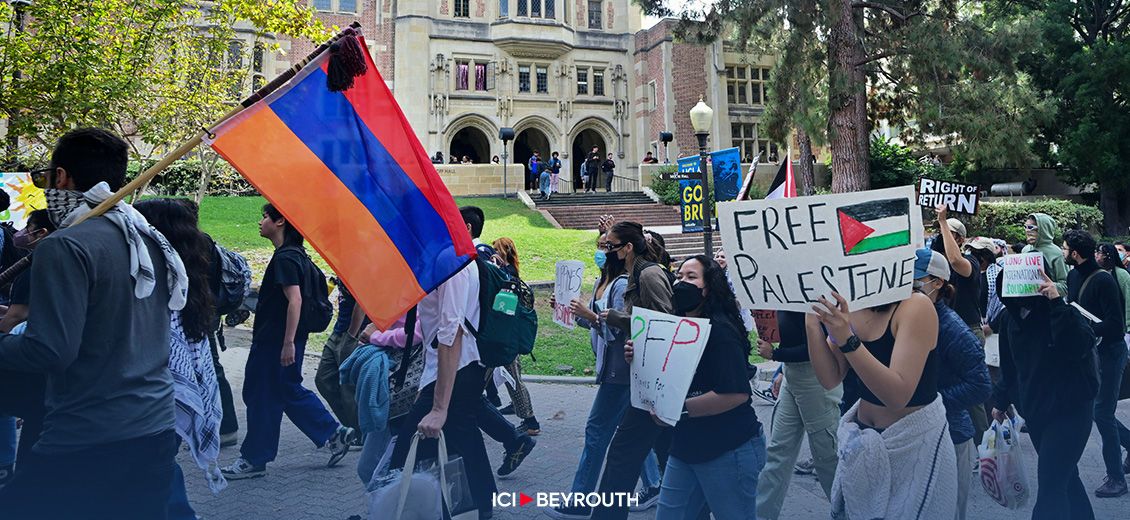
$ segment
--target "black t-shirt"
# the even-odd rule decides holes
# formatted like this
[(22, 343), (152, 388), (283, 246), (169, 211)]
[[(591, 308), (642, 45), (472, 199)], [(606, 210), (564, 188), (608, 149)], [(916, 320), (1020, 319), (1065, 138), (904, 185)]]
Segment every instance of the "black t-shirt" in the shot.
[[(760, 424), (749, 399), (745, 403), (721, 414), (703, 417), (683, 418), (677, 423), (673, 435), (670, 453), (685, 462), (693, 464), (707, 462), (742, 445), (760, 432)], [(740, 338), (744, 335), (743, 329), (724, 318), (712, 318), (711, 332), (688, 393), (688, 399), (712, 391), (721, 394), (742, 393), (750, 396), (751, 388), (746, 369), (746, 355)]]
[(10, 299), (9, 303), (12, 305), (28, 305), (30, 298), (30, 268), (15, 277), (12, 283), (10, 291)]
[[(266, 345), (281, 346), (284, 339), (288, 306), (289, 302), (283, 291), (283, 287), (294, 285), (301, 286), (304, 282), (305, 265), (308, 261), (304, 255), (296, 250), (280, 249), (275, 252), (266, 269), (259, 291), (253, 330), (253, 342)], [(306, 334), (299, 329), (294, 340), (300, 342), (306, 340)]]
[(951, 271), (950, 283), (954, 285), (956, 293), (949, 305), (969, 327), (980, 327), (981, 317), (978, 301), (980, 294), (980, 287), (981, 273), (977, 268), (979, 264), (977, 259), (970, 255), (962, 255), (974, 267), (969, 277), (963, 277), (955, 270)]

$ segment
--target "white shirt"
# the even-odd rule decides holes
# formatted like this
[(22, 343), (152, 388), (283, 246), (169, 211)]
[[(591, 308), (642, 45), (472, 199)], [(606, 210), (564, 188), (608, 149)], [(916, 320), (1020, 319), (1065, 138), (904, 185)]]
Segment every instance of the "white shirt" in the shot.
[(479, 290), (479, 272), (476, 262), (471, 263), (426, 296), (418, 306), (418, 313), (425, 346), (425, 364), (420, 383), (420, 389), (437, 380), (438, 374), (438, 349), (431, 347), (435, 341), (442, 345), (452, 345), (459, 330), (463, 329), (461, 354), (457, 370), (481, 360), (475, 337), (465, 325), (467, 320), (477, 329), (480, 319)]

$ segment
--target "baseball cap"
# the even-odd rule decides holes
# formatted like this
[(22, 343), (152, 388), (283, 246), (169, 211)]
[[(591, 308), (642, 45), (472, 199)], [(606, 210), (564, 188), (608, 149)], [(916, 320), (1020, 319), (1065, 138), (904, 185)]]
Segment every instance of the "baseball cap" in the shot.
[(985, 237), (976, 237), (970, 241), (964, 246), (968, 249), (974, 249), (987, 250), (995, 254), (999, 251), (998, 247), (993, 240)]
[(967, 237), (967, 231), (965, 225), (959, 220), (955, 218), (948, 218), (946, 222), (947, 222), (947, 226), (951, 232), (954, 232), (958, 234), (963, 237)]
[(929, 249), (924, 248), (916, 250), (916, 258), (914, 266), (914, 276), (916, 280), (928, 276), (933, 276), (945, 280), (949, 280), (950, 276), (950, 266), (945, 257), (940, 254)]

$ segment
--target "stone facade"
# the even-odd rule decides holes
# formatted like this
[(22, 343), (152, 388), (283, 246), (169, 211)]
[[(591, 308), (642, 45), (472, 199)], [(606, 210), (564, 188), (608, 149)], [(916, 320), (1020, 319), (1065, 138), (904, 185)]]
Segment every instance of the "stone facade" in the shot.
[[(519, 164), (513, 164), (507, 165), (505, 177), (501, 164), (464, 165), (460, 164), (450, 164), (448, 165), (436, 165), (436, 169), (450, 193), (455, 196), (512, 194), (523, 189), (523, 166)], [(507, 189), (503, 189), (504, 177)]]

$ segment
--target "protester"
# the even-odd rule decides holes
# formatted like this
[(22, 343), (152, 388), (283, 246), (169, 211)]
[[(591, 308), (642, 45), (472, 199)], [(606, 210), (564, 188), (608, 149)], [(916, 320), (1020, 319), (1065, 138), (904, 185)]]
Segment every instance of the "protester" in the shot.
[(599, 149), (597, 146), (593, 146), (583, 165), (582, 179), (583, 187), (585, 192), (596, 192), (596, 188), (597, 180), (602, 162), (600, 158)]
[[(672, 302), (676, 315), (710, 319), (711, 330), (685, 400), (682, 416), (674, 428), (669, 461), (665, 472), (656, 515), (657, 520), (672, 518), (696, 518), (705, 503), (716, 518), (756, 518), (758, 476), (765, 463), (765, 444), (761, 426), (751, 404), (751, 391), (745, 366), (752, 348), (742, 326), (739, 307), (721, 266), (705, 255), (697, 255), (684, 261), (678, 272)], [(633, 349), (630, 344), (625, 347), (625, 358), (631, 363)]]
[(1068, 270), (1064, 258), (1064, 254), (1061, 248), (1055, 244), (1055, 238), (1059, 231), (1056, 221), (1049, 215), (1042, 213), (1034, 213), (1029, 215), (1024, 224), (1027, 243), (1022, 250), (1023, 253), (1040, 252), (1043, 256), (1049, 268), (1047, 274), (1057, 286), (1057, 292), (1062, 295), (1067, 295), (1067, 288), (1066, 283)]
[[(594, 261), (601, 274), (594, 284), (593, 294), (588, 304), (575, 300), (569, 303), (579, 326), (590, 330), (590, 339), (596, 362), (594, 371), (598, 387), (585, 427), (584, 444), (571, 489), (575, 493), (590, 493), (595, 490), (603, 461), (616, 429), (631, 404), (631, 390), (630, 367), (623, 354), (628, 330), (611, 326), (601, 315), (608, 309), (624, 310), (628, 276), (624, 261), (615, 254), (609, 254), (611, 245), (606, 233), (598, 237)], [(645, 510), (657, 503), (659, 492), (659, 470), (654, 452), (650, 452), (645, 459), (640, 478), (644, 491), (639, 497), (639, 510)], [(561, 519), (588, 519), (592, 509), (586, 505), (559, 507), (546, 512), (550, 517)]]
[[(613, 159), (613, 154), (608, 152), (606, 160), (602, 162), (601, 169), (604, 175), (606, 192), (611, 192), (614, 178), (614, 173), (616, 165)], [(595, 192), (595, 187), (593, 191)]]
[(547, 168), (550, 174), (550, 193), (557, 193), (559, 184), (559, 176), (562, 166), (562, 162), (559, 157), (559, 153), (555, 151), (551, 153), (551, 157), (547, 164)]
[(842, 417), (838, 434), (840, 457), (832, 492), (832, 518), (911, 518), (929, 510), (932, 518), (954, 517), (957, 493), (956, 458), (947, 442), (948, 432), (945, 409), (938, 393), (937, 315), (929, 298), (917, 293), (900, 302), (852, 312), (843, 296), (834, 293), (835, 302), (822, 296), (806, 319), (809, 354), (818, 379), (829, 390), (841, 383), (850, 372), (856, 374), (860, 382), (860, 399)]
[(272, 204), (266, 204), (259, 224), (261, 236), (270, 240), (275, 249), (260, 286), (250, 349), (245, 369), (243, 396), (247, 409), (247, 431), (241, 446), (241, 457), (222, 471), (230, 481), (266, 475), (266, 464), (274, 460), (278, 450), (281, 420), (284, 413), (319, 448), (327, 448), (331, 453), (327, 466), (335, 466), (356, 442), (357, 433), (354, 429), (338, 424), (314, 393), (302, 386), (302, 361), (309, 331), (302, 329), (299, 322), (303, 309), (303, 293), (309, 295), (326, 287), (307, 287), (316, 277), (308, 275), (316, 267), (305, 252), (303, 237)]
[(491, 164), (500, 164), (500, 159), (498, 155), (494, 155), (491, 159)]
[(540, 153), (534, 151), (527, 164), (528, 169), (527, 178), (527, 189), (538, 189), (538, 185), (540, 177), (541, 169), (539, 164), (540, 162)]
[(1128, 493), (1123, 468), (1122, 446), (1130, 450), (1130, 432), (1115, 415), (1122, 376), (1127, 360), (1127, 351), (1124, 335), (1126, 330), (1124, 309), (1121, 303), (1121, 292), (1114, 277), (1099, 266), (1095, 260), (1096, 242), (1090, 234), (1081, 230), (1069, 230), (1064, 235), (1064, 247), (1067, 265), (1074, 266), (1067, 279), (1068, 301), (1077, 303), (1102, 321), (1091, 325), (1095, 335), (1099, 340), (1096, 349), (1100, 385), (1095, 400), (1094, 420), (1102, 441), (1102, 451), (1107, 473), (1102, 486), (1095, 491), (1095, 496), (1102, 498), (1117, 497)]
[[(207, 342), (215, 315), (214, 299), (208, 279), (213, 248), (210, 240), (199, 230), (195, 214), (183, 203), (175, 199), (153, 199), (137, 203), (135, 207), (153, 227), (166, 237), (182, 259), (188, 278), (188, 294), (184, 310), (171, 312), (169, 371), (173, 374), (177, 444), (186, 443), (192, 459), (203, 472), (211, 492), (217, 493), (227, 486), (219, 467), (221, 409), (218, 384)], [(174, 520), (196, 520), (196, 515), (188, 500), (183, 472), (179, 464), (175, 464), (167, 517)]]
[[(541, 431), (540, 424), (535, 416), (528, 388), (522, 379), (520, 355), (512, 363), (505, 368), (514, 384), (507, 380), (505, 384), (512, 403), (500, 411), (503, 415), (513, 414), (523, 421), (517, 428), (531, 436), (538, 436)], [(492, 245), (504, 263), (503, 270), (515, 278), (521, 279), (520, 272), (520, 261), (515, 244), (511, 238), (502, 237), (494, 241)]]
[[(1033, 520), (1093, 519), (1094, 515), (1087, 494), (1079, 477), (1078, 464), (1089, 438), (1099, 384), (1095, 355), (1095, 336), (1088, 323), (1077, 310), (1066, 304), (1053, 281), (1044, 273), (1039, 296), (1002, 298), (1006, 308), (1000, 319), (1001, 380), (994, 387), (994, 420), (1008, 421), (1008, 410), (1012, 404), (1024, 418), (1037, 455), (1037, 493), (1032, 515)], [(996, 283), (1001, 284), (1002, 272)]]
[(467, 155), (463, 155), (461, 160), (461, 164), (468, 165), (473, 164), (473, 161)]
[(337, 280), (338, 298), (338, 313), (329, 337), (323, 348), (315, 378), (315, 384), (318, 392), (330, 407), (340, 424), (356, 430), (359, 428), (357, 403), (355, 397), (355, 388), (340, 383), (339, 368), (365, 338), (360, 333), (366, 321), (365, 314), (343, 281)]
[(432, 164), (445, 164), (443, 153), (441, 151), (437, 151), (431, 159)]
[(1118, 252), (1118, 256), (1122, 264), (1125, 268), (1130, 269), (1130, 250), (1126, 244), (1121, 241), (1117, 241), (1119, 242), (1115, 242), (1115, 246)]
[(757, 506), (757, 517), (770, 520), (780, 517), (803, 438), (807, 435), (814, 470), (826, 496), (830, 498), (838, 460), (837, 454), (836, 431), (840, 416), (839, 403), (844, 392), (841, 384), (826, 390), (818, 381), (809, 357), (804, 313), (779, 311), (775, 314), (781, 341), (775, 350), (772, 344), (762, 339), (758, 338), (758, 350), (762, 357), (781, 362), (783, 377), (774, 408), (766, 464), (760, 476)]
[[(1124, 308), (1124, 313), (1127, 333), (1125, 340), (1130, 347), (1130, 272), (1121, 264), (1117, 251), (1113, 245), (1108, 243), (1105, 243), (1100, 245), (1096, 252), (1096, 259), (1101, 267), (1114, 275), (1122, 295), (1122, 304)], [(1130, 469), (1130, 454), (1128, 454), (1127, 461), (1124, 465), (1126, 469)], [(1125, 471), (1125, 473), (1130, 473), (1130, 471)]]
[(916, 252), (914, 288), (916, 292), (926, 295), (933, 303), (938, 317), (938, 334), (936, 350), (938, 357), (938, 389), (945, 407), (949, 430), (957, 460), (957, 502), (955, 519), (965, 519), (971, 481), (970, 474), (977, 456), (976, 444), (980, 441), (976, 436), (969, 408), (978, 408), (992, 395), (992, 385), (984, 359), (981, 342), (945, 301), (954, 297), (955, 289), (949, 281), (951, 277), (950, 265), (942, 255), (928, 249), (921, 249)]
[(969, 241), (964, 248), (967, 257), (972, 257), (975, 261), (974, 265), (977, 267), (979, 292), (976, 303), (980, 313), (980, 327), (983, 336), (987, 337), (992, 334), (988, 316), (992, 312), (989, 307), (995, 304), (999, 311), (1000, 306), (999, 301), (993, 302), (989, 294), (995, 294), (995, 288), (989, 289), (995, 279), (990, 279), (989, 271), (996, 265), (996, 261), (999, 255), (997, 245), (990, 239), (983, 237), (978, 237)]
[[(17, 325), (26, 321), (29, 311), (28, 305), (30, 300), (30, 268), (16, 276), (11, 285), (8, 308), (0, 322), (0, 332), (9, 332)], [(13, 247), (32, 252), (41, 241), (57, 229), (51, 221), (46, 209), (39, 209), (29, 213), (25, 228), (14, 235), (13, 240)]]
[(980, 266), (976, 258), (963, 252), (964, 241), (967, 234), (965, 225), (957, 218), (947, 218), (947, 207), (939, 204), (936, 208), (939, 230), (939, 238), (933, 241), (933, 250), (942, 254), (950, 265), (952, 278), (948, 280), (953, 286), (955, 291), (953, 301), (948, 303), (974, 333), (983, 341), (984, 334), (981, 328), (981, 315), (977, 304), (980, 293)]
[(188, 282), (181, 260), (166, 240), (126, 203), (119, 203), (102, 215), (69, 227), (124, 184), (128, 159), (128, 144), (116, 135), (101, 129), (79, 128), (62, 136), (52, 153), (46, 198), (49, 217), (61, 229), (38, 243), (30, 280), (33, 291), (25, 335), (0, 335), (0, 370), (47, 374), (45, 427), (29, 458), (22, 460), (14, 480), (0, 491), (0, 509), (5, 517), (49, 519), (94, 518), (164, 518), (169, 497), (175, 453), (173, 382), (169, 370), (170, 312), (184, 308)]
[[(608, 251), (624, 262), (629, 278), (625, 292), (623, 309), (612, 308), (602, 312), (601, 317), (609, 326), (624, 330), (630, 330), (631, 313), (636, 306), (654, 311), (668, 313), (672, 311), (672, 285), (667, 272), (660, 266), (643, 258), (650, 251), (642, 226), (635, 222), (622, 221), (613, 224), (607, 236)], [(599, 492), (631, 492), (639, 476), (640, 468), (654, 446), (661, 469), (665, 463), (664, 455), (669, 442), (669, 434), (655, 424), (647, 412), (631, 407), (625, 413), (612, 439), (599, 486)], [(592, 519), (611, 518), (624, 519), (628, 512), (625, 507), (594, 508)]]
[(550, 200), (552, 194), (551, 181), (552, 176), (548, 168), (548, 164), (544, 163), (539, 163), (538, 165), (541, 170), (538, 175), (539, 182), (538, 180), (539, 191), (541, 195), (541, 199), (546, 201)]

